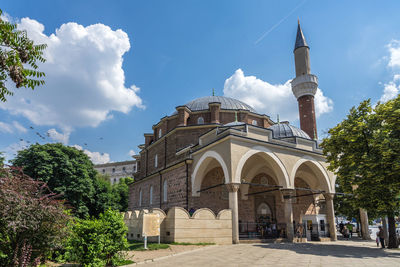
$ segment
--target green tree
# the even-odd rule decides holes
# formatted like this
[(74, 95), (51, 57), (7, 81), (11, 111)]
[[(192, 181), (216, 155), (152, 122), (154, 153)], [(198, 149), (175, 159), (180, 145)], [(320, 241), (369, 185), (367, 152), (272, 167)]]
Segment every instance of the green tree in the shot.
[(99, 219), (77, 219), (75, 223), (72, 226), (72, 233), (67, 240), (66, 255), (66, 260), (80, 263), (84, 266), (114, 266), (123, 260), (121, 251), (126, 250), (128, 247), (126, 236), (127, 232), (127, 228), (123, 220), (123, 216), (117, 211), (107, 210), (104, 214), (100, 214)]
[[(13, 92), (6, 87), (6, 83), (8, 79), (12, 80), (17, 88), (26, 87), (33, 89), (37, 86), (44, 84), (44, 80), (40, 79), (46, 74), (37, 70), (38, 68), (37, 62), (45, 62), (43, 56), (43, 52), (46, 47), (46, 44), (34, 45), (33, 41), (28, 38), (26, 31), (17, 30), (17, 25), (4, 20), (0, 18), (0, 101), (6, 102), (6, 95), (13, 95)], [(0, 9), (0, 16), (2, 15), (2, 11)]]
[(329, 130), (330, 136), (324, 140), (322, 144), (327, 160), (330, 164), (329, 169), (337, 174), (337, 182), (345, 193), (354, 193), (354, 202), (357, 207), (361, 207), (378, 216), (388, 216), (389, 230), (389, 248), (398, 247), (395, 230), (395, 216), (399, 214), (400, 198), (400, 95), (396, 98), (385, 103), (379, 103), (373, 108), (369, 100), (362, 102), (357, 108), (353, 107), (346, 119), (333, 128)]
[(120, 178), (119, 183), (113, 184), (112, 189), (116, 208), (120, 211), (123, 212), (127, 211), (128, 207), (129, 195), (129, 184), (133, 182), (133, 178), (130, 177)]
[(50, 193), (50, 191), (43, 182), (37, 181), (23, 174), (21, 170), (16, 168), (5, 168), (0, 173), (0, 266), (35, 266), (53, 251), (57, 249), (62, 245), (64, 237), (67, 231), (66, 225), (70, 218), (64, 210), (63, 202), (56, 199), (57, 195)]
[(93, 215), (95, 216), (99, 214), (99, 210), (93, 209), (93, 203), (96, 192), (95, 184), (96, 182), (96, 171), (87, 155), (80, 150), (72, 147), (66, 146), (60, 143), (54, 144), (35, 144), (24, 150), (19, 151), (16, 157), (12, 162), (13, 166), (17, 166), (22, 167), (25, 173), (34, 179), (45, 182), (53, 192), (60, 194), (67, 200), (66, 204), (72, 206), (74, 214), (80, 217), (84, 217), (88, 215)]

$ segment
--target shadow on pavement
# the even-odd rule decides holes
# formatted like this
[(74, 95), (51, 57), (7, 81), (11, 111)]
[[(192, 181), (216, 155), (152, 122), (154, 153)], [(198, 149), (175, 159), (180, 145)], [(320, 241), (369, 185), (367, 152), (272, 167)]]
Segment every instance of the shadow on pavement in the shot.
[[(333, 242), (328, 244), (326, 243), (295, 243), (267, 244), (269, 243), (261, 244), (254, 244), (253, 246), (261, 247), (266, 248), (286, 250), (290, 250), (295, 252), (299, 254), (305, 254), (325, 256), (330, 256), (342, 258), (382, 258), (380, 257), (399, 258), (400, 260), (400, 251), (393, 251), (386, 249), (381, 249), (377, 247), (372, 246), (377, 243), (370, 241), (366, 241), (359, 238), (355, 238), (350, 240), (343, 240), (338, 243)], [(371, 247), (358, 245), (362, 242), (371, 244)]]

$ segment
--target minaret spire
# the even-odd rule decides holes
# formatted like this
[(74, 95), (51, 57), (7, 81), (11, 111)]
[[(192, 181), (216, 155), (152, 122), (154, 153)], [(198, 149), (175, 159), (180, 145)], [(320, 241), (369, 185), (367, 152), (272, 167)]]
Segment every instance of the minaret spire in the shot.
[(296, 77), (291, 81), (292, 91), (298, 101), (300, 122), (300, 128), (306, 132), (310, 137), (312, 139), (317, 139), (316, 120), (315, 115), (314, 96), (316, 93), (318, 85), (318, 80), (315, 75), (311, 74), (310, 63), (309, 48), (301, 28), (299, 20), (298, 21), (296, 40), (294, 50)]
[(301, 28), (299, 19), (298, 18), (298, 23), (296, 39), (294, 50), (294, 52), (297, 48), (304, 47), (308, 47), (308, 45), (306, 41)]

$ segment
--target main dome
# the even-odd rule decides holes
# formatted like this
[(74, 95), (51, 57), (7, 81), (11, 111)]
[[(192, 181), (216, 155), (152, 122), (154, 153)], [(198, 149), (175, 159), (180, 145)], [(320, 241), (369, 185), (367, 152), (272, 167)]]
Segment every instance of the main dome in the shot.
[(188, 108), (193, 111), (205, 110), (209, 109), (208, 103), (218, 102), (221, 103), (221, 109), (232, 110), (247, 110), (254, 113), (258, 113), (257, 112), (254, 108), (247, 104), (241, 101), (232, 98), (221, 96), (208, 96), (204, 97), (198, 98), (187, 103), (183, 106), (189, 107)]

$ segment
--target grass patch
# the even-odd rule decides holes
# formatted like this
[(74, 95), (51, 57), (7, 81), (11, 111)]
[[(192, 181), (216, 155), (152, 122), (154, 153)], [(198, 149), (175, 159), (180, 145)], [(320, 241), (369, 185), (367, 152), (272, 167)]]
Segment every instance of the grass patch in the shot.
[(135, 262), (131, 260), (125, 260), (127, 259), (120, 261), (117, 266), (121, 266), (131, 264)]
[[(129, 240), (128, 243), (129, 243), (128, 248), (129, 251), (145, 251), (144, 246), (144, 242), (139, 241)], [(153, 250), (166, 249), (170, 247), (169, 244), (161, 243), (162, 244), (154, 243), (149, 243), (148, 241), (147, 245), (148, 249), (146, 250)]]
[(200, 246), (215, 245), (215, 243), (204, 243), (206, 242), (197, 243), (181, 242), (173, 242), (169, 244), (174, 245), (195, 245)]

